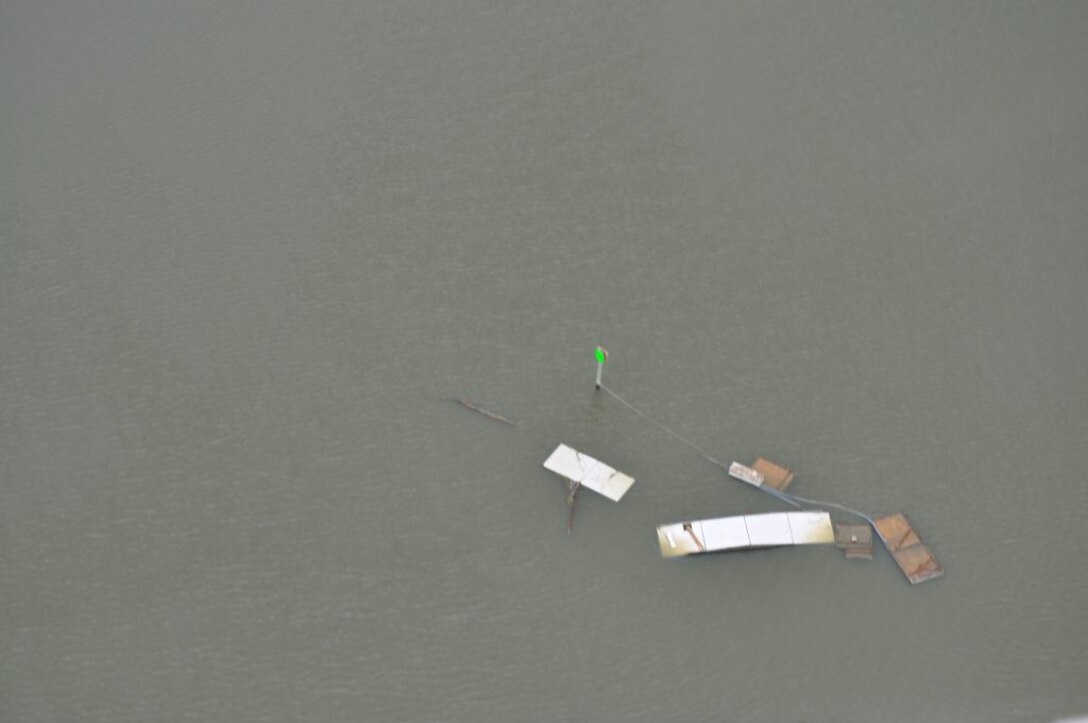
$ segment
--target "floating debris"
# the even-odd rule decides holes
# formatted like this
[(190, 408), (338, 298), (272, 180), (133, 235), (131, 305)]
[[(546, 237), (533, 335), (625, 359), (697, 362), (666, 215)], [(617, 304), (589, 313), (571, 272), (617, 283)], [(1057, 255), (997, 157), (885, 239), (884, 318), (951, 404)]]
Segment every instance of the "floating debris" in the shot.
[(765, 481), (766, 485), (782, 493), (788, 485), (793, 481), (795, 475), (793, 471), (761, 457), (758, 457), (753, 465), (754, 469), (761, 474)]
[(727, 469), (729, 475), (747, 483), (785, 503), (799, 509), (802, 507), (801, 503), (782, 490), (794, 479), (794, 472), (761, 457), (750, 467), (734, 461)]
[(574, 523), (575, 507), (577, 494), (581, 486), (579, 483), (567, 479), (568, 491), (567, 503), (570, 511), (569, 512), (567, 526), (567, 532), (568, 538), (572, 533)]
[(874, 526), (882, 541), (912, 585), (927, 581), (943, 575), (943, 568), (923, 543), (904, 513), (898, 513), (874, 519)]
[(662, 557), (676, 557), (708, 552), (782, 546), (835, 543), (835, 535), (828, 512), (820, 511), (791, 512), (745, 515), (663, 525), (656, 528)]
[(765, 481), (764, 477), (759, 471), (735, 461), (730, 466), (728, 470), (729, 475), (756, 487), (761, 487)]
[(544, 462), (544, 467), (565, 478), (568, 489), (567, 504), (570, 510), (568, 515), (567, 532), (568, 537), (572, 534), (577, 494), (583, 486), (618, 502), (633, 484), (635, 480), (605, 464), (564, 444), (560, 444)]
[(731, 476), (756, 487), (766, 486), (782, 493), (793, 480), (795, 475), (793, 471), (763, 458), (759, 457), (750, 467), (734, 461), (730, 466), (728, 471)]
[(844, 554), (847, 559), (873, 559), (873, 547), (872, 528), (867, 524), (841, 523), (835, 523), (835, 546), (844, 550)]
[(478, 406), (467, 399), (449, 398), (449, 401), (457, 403), (468, 409), (476, 412), (494, 420), (512, 426), (517, 426), (516, 423), (499, 414), (489, 411)]
[[(795, 478), (793, 470), (761, 457), (750, 466), (735, 462), (727, 466), (694, 443), (632, 404), (601, 382), (607, 352), (599, 345), (596, 350), (597, 369), (596, 388), (605, 392), (637, 415), (658, 427), (730, 475), (798, 509), (794, 512), (729, 517), (659, 526), (657, 532), (662, 557), (673, 557), (717, 551), (804, 544), (835, 544), (850, 559), (872, 559), (872, 533), (874, 529), (912, 585), (942, 576), (943, 569), (914, 531), (905, 515), (899, 514), (874, 519), (865, 513), (838, 503), (806, 498), (785, 490)], [(569, 535), (572, 528), (576, 494), (582, 484), (618, 502), (635, 480), (600, 462), (561, 444), (545, 462), (545, 467), (568, 479)], [(804, 508), (832, 508), (863, 520), (868, 524), (831, 523), (829, 512)]]
[(569, 480), (618, 502), (635, 482), (634, 478), (620, 472), (600, 461), (576, 450), (564, 444), (560, 444), (544, 462), (544, 467)]

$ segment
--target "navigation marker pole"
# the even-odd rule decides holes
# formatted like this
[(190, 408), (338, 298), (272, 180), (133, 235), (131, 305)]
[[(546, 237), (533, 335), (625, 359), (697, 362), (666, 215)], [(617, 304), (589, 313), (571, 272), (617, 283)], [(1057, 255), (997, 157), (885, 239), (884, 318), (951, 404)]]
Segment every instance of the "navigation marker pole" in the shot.
[(596, 389), (601, 389), (602, 377), (604, 365), (608, 357), (607, 351), (602, 346), (596, 346), (596, 359), (598, 364), (596, 376)]

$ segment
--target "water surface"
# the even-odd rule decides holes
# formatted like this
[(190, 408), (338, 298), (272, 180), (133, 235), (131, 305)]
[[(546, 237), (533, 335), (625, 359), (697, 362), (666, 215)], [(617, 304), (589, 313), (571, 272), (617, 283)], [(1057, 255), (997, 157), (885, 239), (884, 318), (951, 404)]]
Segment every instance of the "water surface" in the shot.
[[(1088, 711), (1083, 513), (1088, 506), (1088, 325), (1088, 205), (1088, 7), (1078, 4), (631, 3), (51, 2), (9, 1), (0, 8), (0, 715), (6, 720), (1042, 721)], [(655, 524), (780, 508), (593, 388), (595, 344), (609, 348), (608, 386), (720, 459), (749, 461), (762, 454), (797, 469), (796, 492), (880, 513), (905, 510), (947, 570), (944, 578), (912, 589), (881, 549), (872, 562), (847, 561), (829, 547), (662, 561), (655, 548)], [(573, 537), (566, 539), (565, 488), (540, 465), (559, 441), (588, 451), (639, 480), (622, 503), (581, 495)], [(463, 396), (520, 423), (511, 429), (445, 400)]]

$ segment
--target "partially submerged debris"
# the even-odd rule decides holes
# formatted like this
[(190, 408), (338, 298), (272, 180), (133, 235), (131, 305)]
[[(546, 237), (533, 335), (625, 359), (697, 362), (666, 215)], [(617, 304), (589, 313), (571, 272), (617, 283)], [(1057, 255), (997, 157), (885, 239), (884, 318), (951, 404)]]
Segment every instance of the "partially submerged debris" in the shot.
[(568, 537), (572, 534), (574, 519), (577, 494), (581, 486), (580, 483), (569, 480), (567, 480), (568, 492), (567, 503), (569, 508), (569, 512), (567, 526), (567, 533)]
[(586, 454), (579, 452), (564, 444), (560, 444), (544, 462), (544, 467), (571, 481), (618, 502), (635, 482), (633, 478)]
[[(730, 475), (796, 508), (809, 507), (835, 509), (865, 521), (875, 529), (911, 583), (916, 584), (943, 575), (943, 569), (914, 532), (904, 515), (894, 515), (874, 520), (867, 514), (838, 503), (804, 498), (785, 490), (795, 478), (792, 470), (760, 457), (750, 466), (735, 462), (728, 467), (692, 442), (647, 414), (601, 383), (599, 365), (597, 385), (624, 406), (692, 449), (709, 462), (728, 471)], [(765, 522), (768, 530), (772, 527), (771, 521), (757, 520), (754, 532), (749, 523), (756, 518), (773, 517), (769, 515), (754, 515), (682, 523), (657, 527), (662, 555), (668, 557), (706, 552), (721, 549), (739, 549), (772, 545), (810, 543), (786, 539), (784, 531), (791, 528), (782, 526), (781, 519), (792, 520), (788, 515), (823, 515), (819, 524), (820, 533), (811, 542), (836, 542), (836, 530), (832, 529), (828, 512), (802, 512), (776, 513), (783, 516), (775, 525), (779, 536), (777, 542), (767, 542), (761, 525)], [(837, 525), (839, 531), (838, 546), (851, 558), (872, 558), (872, 531), (867, 525)], [(598, 363), (602, 366), (605, 359), (602, 349), (598, 347)]]
[(449, 398), (450, 401), (460, 404), (468, 409), (476, 412), (494, 420), (512, 426), (516, 426), (516, 423), (499, 414), (483, 409), (467, 399)]
[(761, 457), (758, 457), (752, 466), (757, 472), (761, 474), (764, 480), (764, 484), (780, 492), (784, 491), (787, 486), (793, 481), (795, 475), (793, 471)]
[(845, 557), (849, 559), (872, 559), (873, 551), (872, 528), (867, 524), (841, 523), (835, 523), (835, 541), (836, 547), (843, 549)]
[(832, 543), (836, 540), (828, 512), (821, 511), (789, 512), (745, 515), (663, 525), (657, 528), (659, 546), (662, 557), (676, 557), (707, 552), (767, 547)]
[(585, 487), (615, 501), (619, 501), (636, 480), (605, 464), (564, 444), (560, 444), (544, 462), (544, 467), (565, 478), (568, 490), (567, 503), (569, 510), (567, 529), (567, 536), (572, 535), (577, 495), (581, 488)]
[(943, 575), (943, 568), (923, 543), (904, 513), (898, 513), (874, 519), (874, 525), (885, 546), (909, 581), (914, 585)]
[(729, 468), (729, 475), (756, 487), (767, 487), (782, 492), (793, 480), (795, 475), (793, 471), (763, 458), (759, 457), (750, 467), (734, 461)]

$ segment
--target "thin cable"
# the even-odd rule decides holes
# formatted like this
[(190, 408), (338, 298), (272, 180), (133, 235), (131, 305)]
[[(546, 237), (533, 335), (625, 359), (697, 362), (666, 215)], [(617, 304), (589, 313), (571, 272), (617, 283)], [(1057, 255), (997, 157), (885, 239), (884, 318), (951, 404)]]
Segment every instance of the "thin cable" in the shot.
[(762, 485), (758, 487), (758, 489), (775, 497), (781, 501), (786, 503), (796, 508), (803, 508), (802, 504), (786, 493), (775, 489), (768, 485)]
[(835, 503), (823, 501), (807, 499), (786, 493), (781, 493), (799, 502), (819, 507), (831, 507), (859, 517), (865, 520), (871, 525), (875, 527), (875, 523), (871, 517), (863, 513), (848, 507)]
[[(679, 441), (695, 451), (706, 460), (720, 467), (728, 472), (729, 467), (705, 452), (696, 445), (660, 422), (654, 419), (640, 410), (602, 383), (599, 387), (636, 414), (660, 428)], [(808, 499), (768, 487), (759, 487), (764, 491), (781, 500), (796, 507), (800, 507), (805, 504), (816, 507), (831, 507), (861, 518), (865, 520), (875, 528), (875, 523), (871, 517), (854, 509), (832, 502)]]
[(646, 420), (657, 426), (675, 438), (695, 451), (706, 460), (728, 471), (729, 468), (721, 462), (705, 452), (697, 446), (663, 424), (650, 417), (621, 397), (602, 383), (600, 387), (622, 404)]

